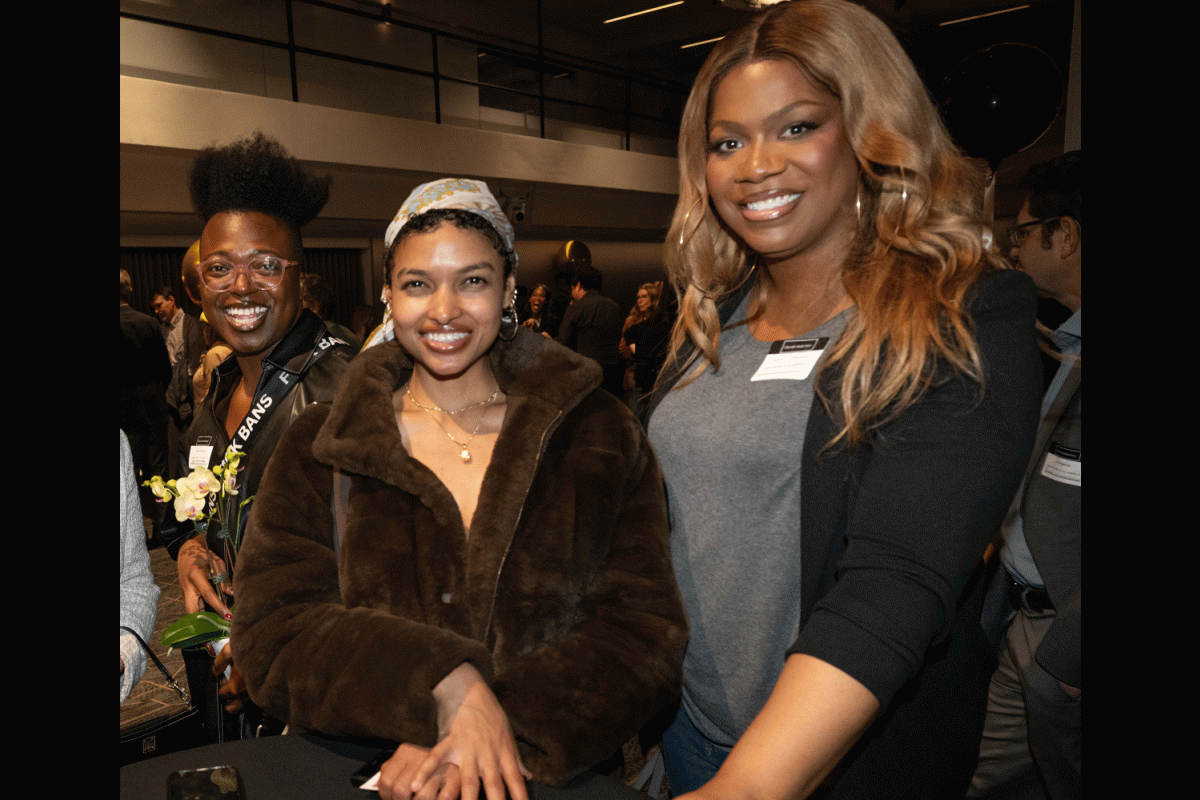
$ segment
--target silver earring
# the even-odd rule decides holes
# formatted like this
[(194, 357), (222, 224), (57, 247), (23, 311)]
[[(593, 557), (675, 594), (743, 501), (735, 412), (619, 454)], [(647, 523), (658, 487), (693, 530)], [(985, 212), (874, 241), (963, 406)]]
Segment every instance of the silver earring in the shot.
[(502, 309), (501, 324), (498, 335), (500, 339), (507, 342), (512, 340), (515, 336), (519, 325), (519, 321), (516, 306), (517, 293), (514, 287), (509, 304)]
[(508, 305), (502, 310), (501, 323), (498, 335), (501, 340), (506, 341), (510, 341), (514, 338), (519, 327), (515, 305)]

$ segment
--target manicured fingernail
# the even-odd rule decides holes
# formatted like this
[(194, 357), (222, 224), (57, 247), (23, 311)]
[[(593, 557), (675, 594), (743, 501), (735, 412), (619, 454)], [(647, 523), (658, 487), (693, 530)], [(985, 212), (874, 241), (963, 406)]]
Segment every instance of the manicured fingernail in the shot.
[(227, 612), (226, 614), (225, 612), (224, 618), (228, 621), (232, 621), (232, 616), (231, 612)]

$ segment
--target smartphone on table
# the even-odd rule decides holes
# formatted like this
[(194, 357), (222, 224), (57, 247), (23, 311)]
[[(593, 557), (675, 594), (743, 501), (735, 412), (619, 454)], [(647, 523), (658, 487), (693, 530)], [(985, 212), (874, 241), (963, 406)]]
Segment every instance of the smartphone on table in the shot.
[(167, 781), (167, 800), (245, 800), (240, 775), (234, 767), (226, 765), (178, 771), (170, 774)]

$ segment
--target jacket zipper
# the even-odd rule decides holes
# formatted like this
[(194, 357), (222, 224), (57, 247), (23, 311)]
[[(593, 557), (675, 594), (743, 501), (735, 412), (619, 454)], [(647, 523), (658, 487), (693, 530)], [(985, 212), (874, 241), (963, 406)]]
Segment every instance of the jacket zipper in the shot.
[(532, 487), (532, 483), (536, 478), (540, 461), (544, 454), (550, 436), (556, 429), (559, 421), (563, 415), (563, 410), (559, 409), (555, 418), (543, 433), (539, 446), (538, 454), (535, 460), (531, 481), (527, 484), (509, 542), (502, 557), (496, 572), (488, 619), (482, 641), (486, 643), (490, 636), (498, 594), (500, 578), (517, 534), (527, 500)]

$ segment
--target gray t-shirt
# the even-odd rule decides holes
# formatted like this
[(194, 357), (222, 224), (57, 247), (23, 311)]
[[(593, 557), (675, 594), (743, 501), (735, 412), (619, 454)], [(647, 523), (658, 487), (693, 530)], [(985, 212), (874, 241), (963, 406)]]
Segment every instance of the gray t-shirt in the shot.
[[(799, 625), (801, 576), (800, 529), (801, 455), (821, 347), (831, 346), (845, 326), (845, 312), (805, 335), (784, 343), (759, 342), (744, 325), (723, 332), (719, 343), (722, 365), (715, 375), (711, 368), (683, 389), (667, 394), (650, 421), (649, 436), (666, 478), (674, 568), (692, 632), (684, 660), (683, 704), (692, 721), (708, 739), (732, 747), (764, 705), (780, 674)], [(780, 378), (752, 380), (765, 369)], [(745, 319), (745, 302), (731, 319)]]

